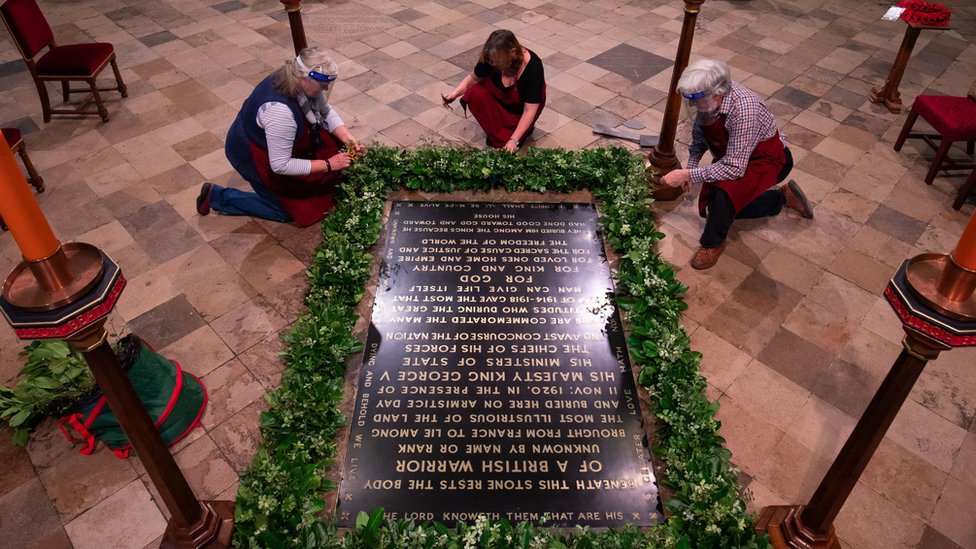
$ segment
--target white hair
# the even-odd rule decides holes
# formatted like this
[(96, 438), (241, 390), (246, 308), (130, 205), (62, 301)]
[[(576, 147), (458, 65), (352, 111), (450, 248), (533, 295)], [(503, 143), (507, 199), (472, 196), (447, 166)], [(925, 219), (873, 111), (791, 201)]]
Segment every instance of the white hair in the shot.
[(684, 94), (690, 94), (702, 92), (718, 95), (726, 95), (731, 87), (731, 77), (729, 65), (723, 61), (711, 59), (700, 59), (688, 65), (682, 74), (677, 84), (678, 91)]

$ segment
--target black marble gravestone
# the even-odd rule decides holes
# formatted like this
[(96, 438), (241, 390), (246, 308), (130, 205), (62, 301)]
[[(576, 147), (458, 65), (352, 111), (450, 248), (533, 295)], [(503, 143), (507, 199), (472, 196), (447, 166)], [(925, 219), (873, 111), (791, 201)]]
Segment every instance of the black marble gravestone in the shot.
[(516, 521), (546, 519), (550, 525), (650, 525), (661, 517), (657, 489), (644, 438), (638, 401), (594, 206), (586, 204), (516, 204), (393, 202), (354, 411), (337, 511), (340, 526), (353, 526), (358, 512), (383, 507), (389, 517), (446, 522), (473, 521), (479, 514)]

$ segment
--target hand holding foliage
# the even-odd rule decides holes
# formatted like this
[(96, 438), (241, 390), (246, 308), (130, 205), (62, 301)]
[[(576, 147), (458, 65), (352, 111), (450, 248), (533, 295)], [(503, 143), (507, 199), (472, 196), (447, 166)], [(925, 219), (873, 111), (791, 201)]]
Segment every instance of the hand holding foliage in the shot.
[[(271, 407), (262, 417), (263, 445), (249, 469), (242, 475), (236, 507), (235, 543), (239, 547), (508, 548), (688, 547), (764, 547), (767, 541), (756, 538), (739, 492), (737, 472), (731, 465), (714, 417), (717, 406), (703, 396), (705, 381), (699, 372), (700, 353), (693, 352), (678, 319), (686, 306), (680, 295), (687, 290), (654, 249), (663, 235), (657, 231), (649, 208), (651, 199), (641, 158), (621, 148), (567, 150), (531, 148), (522, 156), (501, 151), (424, 148), (408, 151), (375, 145), (349, 169), (339, 206), (322, 223), (324, 239), (308, 271), (307, 309), (286, 336), (285, 369), (281, 386), (266, 397)], [(605, 238), (622, 256), (617, 267), (617, 300), (631, 327), (630, 352), (640, 370), (639, 381), (650, 392), (660, 428), (656, 453), (663, 458), (667, 477), (661, 481), (672, 489), (675, 497), (665, 504), (672, 514), (668, 521), (645, 532), (632, 528), (595, 532), (582, 527), (562, 532), (527, 523), (480, 520), (473, 525), (457, 524), (452, 531), (443, 524), (384, 519), (382, 508), (357, 516), (357, 528), (340, 539), (334, 524), (322, 521), (323, 493), (336, 487), (325, 480), (324, 472), (336, 455), (336, 434), (345, 419), (339, 412), (347, 357), (363, 347), (351, 334), (357, 318), (353, 311), (368, 283), (371, 254), (367, 252), (379, 238), (384, 200), (389, 191), (401, 187), (429, 192), (494, 189), (567, 192), (588, 188), (599, 201)]]

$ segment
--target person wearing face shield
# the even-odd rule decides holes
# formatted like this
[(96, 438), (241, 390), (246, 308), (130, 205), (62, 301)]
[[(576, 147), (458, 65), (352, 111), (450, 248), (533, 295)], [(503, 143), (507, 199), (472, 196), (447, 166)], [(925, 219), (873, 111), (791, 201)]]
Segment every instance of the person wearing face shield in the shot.
[(542, 61), (535, 53), (522, 46), (510, 30), (495, 30), (487, 39), (473, 72), (469, 73), (455, 89), (442, 95), (443, 107), (448, 108), (458, 97), (465, 112), (469, 109), (486, 134), (486, 143), (490, 147), (503, 149), (514, 153), (534, 131), (534, 125), (546, 103), (546, 87)]
[[(692, 142), (689, 148), (688, 168), (671, 171), (660, 179), (663, 184), (689, 191), (694, 184), (701, 185), (698, 203), (699, 214), (706, 220), (699, 248), (691, 262), (694, 269), (707, 269), (714, 266), (725, 249), (727, 236), (734, 219), (776, 216), (786, 207), (795, 210), (804, 218), (813, 218), (812, 208), (796, 182), (792, 181), (778, 188), (772, 187), (786, 179), (793, 166), (792, 157), (770, 111), (758, 94), (739, 83), (731, 80), (728, 64), (717, 60), (703, 59), (690, 64), (682, 74), (676, 86), (684, 98), (693, 121)], [(700, 161), (706, 150), (712, 153), (712, 163), (701, 166)]]
[(229, 215), (247, 215), (280, 222), (294, 221), (300, 228), (319, 222), (334, 206), (333, 193), (345, 169), (351, 165), (350, 151), (356, 154), (362, 149), (328, 100), (338, 75), (338, 68), (325, 49), (310, 46), (262, 81), (245, 101), (227, 135), (224, 152), (231, 164), (253, 189), (252, 193), (207, 182), (203, 184), (196, 201), (197, 213), (205, 216), (212, 210)]

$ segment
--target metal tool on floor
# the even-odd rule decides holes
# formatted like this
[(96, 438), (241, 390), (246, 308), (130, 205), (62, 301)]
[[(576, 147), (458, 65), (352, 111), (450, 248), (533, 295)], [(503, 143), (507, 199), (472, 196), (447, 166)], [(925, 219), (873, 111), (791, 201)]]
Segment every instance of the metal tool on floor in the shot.
[(639, 134), (613, 128), (601, 123), (593, 124), (592, 129), (593, 133), (618, 138), (624, 139), (639, 143), (639, 147), (646, 148), (655, 147), (659, 141), (659, 136), (653, 135)]

